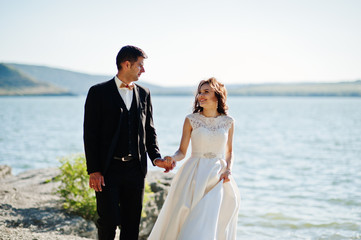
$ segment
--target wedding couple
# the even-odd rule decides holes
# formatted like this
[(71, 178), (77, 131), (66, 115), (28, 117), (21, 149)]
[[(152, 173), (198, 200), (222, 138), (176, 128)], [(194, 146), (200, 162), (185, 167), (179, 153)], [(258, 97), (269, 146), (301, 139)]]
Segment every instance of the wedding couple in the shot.
[(97, 222), (99, 240), (114, 240), (117, 225), (121, 228), (120, 240), (137, 240), (142, 207), (145, 177), (147, 173), (147, 154), (154, 165), (164, 169), (166, 173), (174, 168), (177, 161), (184, 159), (190, 140), (192, 145), (192, 155), (178, 170), (173, 180), (166, 200), (148, 240), (192, 240), (235, 239), (240, 196), (237, 186), (231, 175), (232, 161), (232, 143), (234, 128), (234, 119), (227, 115), (226, 88), (214, 78), (200, 81), (194, 104), (194, 112), (185, 118), (180, 146), (173, 156), (166, 156), (162, 158), (158, 148), (157, 137), (153, 122), (151, 97), (149, 90), (134, 83), (144, 71), (144, 61), (147, 57), (142, 49), (132, 46), (124, 46), (119, 52), (116, 58), (118, 72), (114, 78), (108, 81), (91, 87), (88, 93), (85, 105), (84, 128), (84, 142), (87, 166), (90, 177), (88, 185), (96, 191), (97, 209), (99, 218)]

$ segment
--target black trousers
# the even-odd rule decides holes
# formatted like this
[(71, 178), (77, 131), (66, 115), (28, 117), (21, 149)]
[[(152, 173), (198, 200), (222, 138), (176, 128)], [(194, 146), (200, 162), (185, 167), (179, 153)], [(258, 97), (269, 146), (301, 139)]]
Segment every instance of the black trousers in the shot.
[(96, 192), (97, 206), (97, 210), (99, 217), (97, 223), (99, 240), (114, 240), (117, 226), (120, 226), (120, 240), (138, 240), (140, 219), (141, 217), (142, 206), (144, 191), (144, 176), (141, 170), (139, 161), (134, 159), (128, 162), (123, 162), (116, 160), (113, 161), (109, 171), (104, 177), (105, 185), (102, 189), (102, 192)]

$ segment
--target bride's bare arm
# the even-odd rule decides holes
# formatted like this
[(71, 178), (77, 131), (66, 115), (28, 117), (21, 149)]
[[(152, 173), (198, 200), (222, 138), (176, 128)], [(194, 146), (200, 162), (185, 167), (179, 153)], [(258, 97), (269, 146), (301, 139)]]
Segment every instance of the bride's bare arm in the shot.
[(229, 174), (230, 176), (233, 162), (233, 138), (234, 128), (234, 124), (233, 122), (229, 130), (228, 135), (227, 143), (226, 148), (226, 154), (225, 158), (227, 165), (226, 170), (223, 174), (222, 172), (220, 179), (222, 180), (223, 178), (224, 182), (226, 182), (230, 181), (229, 178)]
[(182, 136), (179, 148), (172, 157), (175, 161), (179, 161), (185, 158), (189, 144), (191, 135), (192, 129), (190, 122), (190, 121), (187, 117), (184, 122)]
[(228, 134), (228, 138), (226, 148), (226, 154), (225, 159), (227, 163), (227, 170), (231, 170), (232, 169), (233, 151), (233, 140), (234, 128), (234, 124), (233, 122), (229, 130)]

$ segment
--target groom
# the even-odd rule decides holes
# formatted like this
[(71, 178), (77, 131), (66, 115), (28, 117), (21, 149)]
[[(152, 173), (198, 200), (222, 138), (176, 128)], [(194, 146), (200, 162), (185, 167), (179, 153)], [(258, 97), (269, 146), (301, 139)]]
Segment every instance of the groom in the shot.
[(143, 50), (134, 46), (123, 46), (116, 57), (116, 63), (118, 71), (115, 77), (110, 80), (91, 87), (88, 93), (85, 105), (84, 128), (84, 141), (87, 169), (90, 176), (89, 186), (96, 191), (97, 209), (99, 217), (97, 223), (99, 240), (107, 240), (114, 239), (117, 225), (121, 227), (120, 239), (129, 240), (138, 240), (140, 220), (144, 190), (144, 181), (147, 171), (147, 154), (155, 166), (165, 168), (165, 172), (172, 170), (174, 166), (161, 158), (157, 142), (157, 138), (153, 123), (151, 98), (149, 90), (134, 83), (139, 79), (140, 75), (144, 72), (144, 61), (147, 57)]

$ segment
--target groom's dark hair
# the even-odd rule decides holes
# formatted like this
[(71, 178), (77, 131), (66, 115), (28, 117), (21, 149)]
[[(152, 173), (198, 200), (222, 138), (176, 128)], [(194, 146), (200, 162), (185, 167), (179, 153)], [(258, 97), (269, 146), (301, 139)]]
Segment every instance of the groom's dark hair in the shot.
[(138, 60), (138, 56), (139, 57), (147, 58), (147, 56), (143, 50), (137, 47), (129, 45), (122, 47), (118, 53), (116, 59), (116, 64), (119, 71), (121, 68), (121, 63), (126, 61), (130, 61), (132, 64)]

